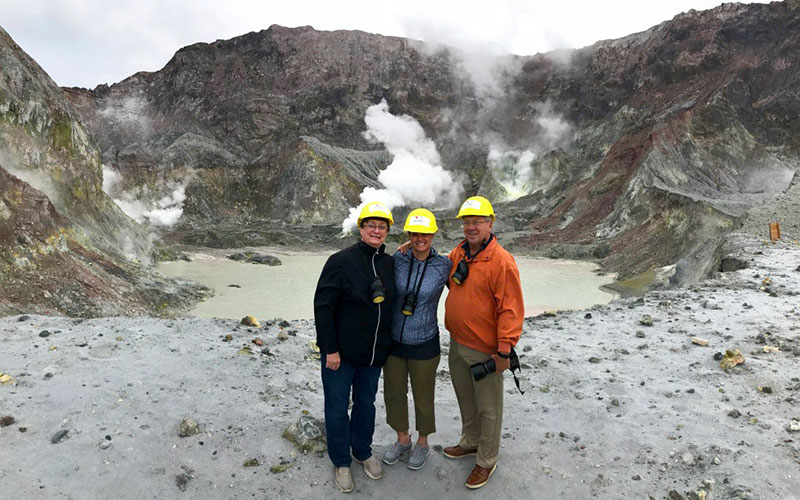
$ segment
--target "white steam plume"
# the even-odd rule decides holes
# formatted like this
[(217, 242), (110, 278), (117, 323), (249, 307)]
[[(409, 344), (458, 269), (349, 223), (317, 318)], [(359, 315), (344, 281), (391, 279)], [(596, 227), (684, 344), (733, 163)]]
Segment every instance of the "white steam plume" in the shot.
[(370, 201), (381, 201), (390, 209), (411, 204), (423, 205), (429, 208), (454, 205), (461, 196), (461, 188), (454, 180), (450, 172), (444, 169), (434, 143), (426, 135), (420, 124), (410, 116), (404, 115), (395, 116), (390, 113), (388, 104), (385, 99), (378, 104), (368, 107), (365, 119), (367, 129), (364, 133), (364, 137), (371, 142), (382, 143), (393, 156), (393, 162), (379, 174), (378, 181), (385, 189), (365, 188), (360, 197), (362, 203), (357, 207), (351, 208), (349, 216), (342, 222), (343, 232), (348, 233), (356, 227), (358, 216), (364, 204)]
[(146, 134), (150, 132), (151, 128), (150, 120), (146, 118), (147, 114), (146, 108), (147, 104), (144, 99), (137, 97), (127, 97), (119, 99), (111, 99), (107, 101), (104, 107), (99, 110), (99, 114), (104, 118), (112, 123), (118, 128), (127, 130), (127, 132), (132, 133)]
[(496, 146), (492, 144), (487, 157), (487, 163), (496, 181), (504, 187), (507, 193), (504, 201), (514, 200), (528, 194), (532, 172), (531, 164), (537, 155), (529, 149), (522, 151), (509, 150), (504, 152)]
[(147, 222), (156, 227), (170, 227), (175, 225), (183, 213), (183, 203), (186, 198), (185, 189), (191, 179), (190, 175), (181, 183), (167, 182), (165, 187), (169, 191), (168, 195), (164, 196), (156, 202), (146, 201), (149, 191), (147, 187), (137, 188), (135, 192), (122, 190), (118, 187), (122, 177), (120, 173), (104, 165), (103, 170), (103, 189), (121, 209), (128, 216), (140, 223)]
[(3, 151), (0, 151), (0, 165), (9, 173), (42, 193), (57, 207), (62, 207), (63, 205), (58, 191), (53, 184), (48, 173), (31, 167), (25, 168), (20, 166), (19, 162)]
[(490, 145), (487, 157), (487, 164), (495, 180), (506, 189), (507, 194), (503, 202), (516, 199), (532, 192), (534, 186), (535, 174), (532, 163), (539, 155), (556, 149), (564, 145), (570, 138), (571, 126), (562, 116), (554, 112), (550, 102), (537, 104), (534, 109), (539, 115), (535, 121), (538, 126), (534, 142), (526, 150), (518, 150), (510, 148), (503, 144), (494, 144)]

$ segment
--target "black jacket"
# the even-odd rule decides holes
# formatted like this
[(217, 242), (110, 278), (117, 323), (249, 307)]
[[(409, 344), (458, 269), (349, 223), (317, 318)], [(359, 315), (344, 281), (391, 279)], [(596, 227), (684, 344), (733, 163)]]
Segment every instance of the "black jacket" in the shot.
[[(384, 244), (378, 250), (360, 241), (358, 243), (334, 254), (327, 260), (318, 282), (314, 299), (315, 320), (317, 343), (323, 356), (338, 352), (343, 360), (358, 366), (382, 366), (388, 356), (391, 340), (392, 303), (395, 297), (393, 257), (384, 253)], [(375, 279), (374, 271), (380, 276), (383, 283), (385, 298), (384, 302), (375, 304), (370, 296), (372, 283)]]

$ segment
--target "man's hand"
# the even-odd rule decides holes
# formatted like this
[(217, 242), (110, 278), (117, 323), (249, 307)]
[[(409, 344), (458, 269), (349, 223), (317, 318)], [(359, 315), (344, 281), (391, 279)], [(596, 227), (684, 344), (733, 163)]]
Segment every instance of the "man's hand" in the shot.
[[(504, 358), (496, 354), (491, 355), (492, 359), (494, 359), (496, 367), (496, 372), (501, 373), (505, 370), (510, 368), (510, 358)], [(506, 354), (508, 353), (503, 353)]]
[(329, 354), (326, 355), (326, 368), (330, 369), (335, 371), (339, 369), (341, 363), (341, 359), (339, 354), (338, 352)]
[(399, 246), (398, 249), (402, 254), (406, 254), (410, 248), (411, 247), (411, 243), (412, 242), (408, 241)]

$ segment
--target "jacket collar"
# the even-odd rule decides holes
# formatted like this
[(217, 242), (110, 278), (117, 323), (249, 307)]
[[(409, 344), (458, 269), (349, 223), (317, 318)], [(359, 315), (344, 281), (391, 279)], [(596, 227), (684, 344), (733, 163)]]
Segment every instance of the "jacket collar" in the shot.
[[(402, 261), (409, 261), (414, 258), (413, 253), (410, 248), (406, 253), (402, 253), (398, 252), (395, 254), (395, 258), (399, 258), (401, 262)], [(428, 259), (431, 259), (435, 257), (439, 254), (433, 246), (431, 246), (431, 251)]]
[(380, 254), (384, 253), (385, 248), (385, 244), (383, 244), (377, 249), (365, 243), (361, 240), (358, 241), (358, 246), (362, 252), (368, 256), (371, 256), (376, 253)]
[[(473, 259), (476, 261), (484, 261), (489, 259), (497, 246), (497, 237), (492, 233), (491, 233), (488, 241), (483, 249), (478, 252), (477, 256)], [(466, 256), (469, 250), (469, 244), (465, 238), (459, 245), (464, 256)]]

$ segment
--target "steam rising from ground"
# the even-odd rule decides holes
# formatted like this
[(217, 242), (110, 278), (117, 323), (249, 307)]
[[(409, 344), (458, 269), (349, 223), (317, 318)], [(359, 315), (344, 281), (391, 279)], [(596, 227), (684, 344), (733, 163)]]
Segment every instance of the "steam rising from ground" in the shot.
[(364, 133), (364, 137), (371, 142), (383, 144), (393, 156), (393, 161), (378, 177), (378, 181), (385, 188), (379, 189), (368, 187), (360, 194), (361, 204), (357, 207), (351, 208), (349, 216), (342, 222), (343, 232), (348, 233), (356, 227), (358, 215), (365, 203), (372, 201), (382, 201), (390, 210), (398, 206), (420, 205), (430, 208), (456, 205), (461, 196), (461, 188), (450, 173), (443, 168), (439, 154), (434, 143), (426, 135), (420, 124), (412, 117), (405, 115), (394, 116), (390, 112), (386, 99), (368, 108), (365, 118), (367, 129)]
[(19, 168), (18, 163), (9, 155), (0, 150), (0, 164), (6, 171), (45, 195), (57, 207), (63, 206), (63, 204), (57, 190), (53, 184), (48, 173), (32, 168)]
[(99, 110), (99, 114), (107, 120), (113, 123), (118, 127), (122, 126), (127, 127), (132, 131), (144, 134), (148, 133), (151, 127), (145, 109), (146, 103), (143, 99), (136, 97), (125, 97), (125, 98), (109, 100), (104, 107)]
[(497, 145), (491, 145), (487, 158), (487, 163), (496, 181), (506, 189), (507, 195), (505, 200), (514, 200), (529, 193), (530, 185), (530, 180), (532, 176), (532, 163), (536, 156), (534, 152), (529, 149), (522, 151), (511, 150), (507, 151), (500, 150)]
[(487, 164), (495, 180), (506, 189), (507, 194), (504, 200), (497, 201), (510, 201), (535, 191), (535, 175), (533, 163), (540, 155), (564, 146), (570, 137), (571, 127), (559, 114), (553, 111), (551, 103), (547, 102), (536, 106), (535, 110), (539, 116), (535, 120), (537, 131), (533, 141), (527, 149), (521, 150), (512, 148), (500, 143), (494, 143), (489, 146), (489, 152), (487, 158)]
[(186, 199), (185, 190), (191, 177), (186, 178), (182, 183), (167, 182), (165, 188), (170, 193), (155, 201), (147, 201), (155, 198), (147, 186), (138, 187), (131, 191), (126, 191), (120, 188), (122, 177), (120, 173), (104, 165), (103, 170), (103, 189), (123, 211), (128, 216), (140, 223), (147, 222), (156, 227), (170, 227), (175, 225), (183, 213), (183, 203)]
[[(536, 158), (565, 145), (570, 136), (571, 128), (561, 115), (554, 110), (554, 103), (548, 102), (535, 104), (529, 111), (534, 125), (531, 137), (526, 141), (518, 141), (513, 145), (508, 145), (492, 131), (496, 129), (492, 123), (506, 118), (498, 113), (507, 105), (509, 82), (513, 81), (522, 69), (523, 58), (511, 55), (503, 44), (479, 42), (459, 32), (421, 22), (408, 27), (409, 35), (425, 40), (440, 42), (447, 45), (432, 43), (417, 43), (414, 48), (432, 56), (440, 55), (444, 51), (456, 62), (462, 71), (456, 74), (467, 75), (475, 93), (477, 109), (469, 108), (469, 114), (465, 114), (456, 108), (442, 110), (440, 116), (442, 122), (451, 124), (451, 134), (455, 135), (458, 124), (469, 124), (472, 129), (479, 132), (472, 134), (472, 141), (488, 149), (487, 164), (494, 178), (506, 191), (506, 197), (500, 201), (509, 201), (531, 193), (536, 187), (534, 167)], [(569, 61), (570, 50), (551, 55), (564, 65)]]

